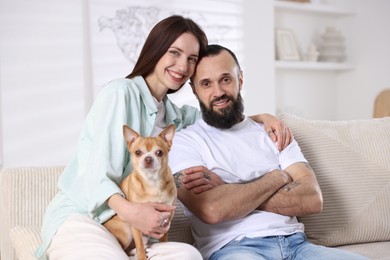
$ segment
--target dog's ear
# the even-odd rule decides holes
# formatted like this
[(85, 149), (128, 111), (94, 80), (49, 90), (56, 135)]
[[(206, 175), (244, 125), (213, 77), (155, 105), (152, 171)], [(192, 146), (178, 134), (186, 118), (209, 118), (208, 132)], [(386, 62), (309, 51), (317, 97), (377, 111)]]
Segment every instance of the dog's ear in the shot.
[(123, 125), (123, 134), (128, 146), (130, 146), (139, 135), (138, 133), (126, 125)]
[(172, 144), (172, 140), (175, 133), (175, 125), (173, 124), (171, 124), (161, 132), (159, 136), (165, 140), (168, 144), (170, 147)]

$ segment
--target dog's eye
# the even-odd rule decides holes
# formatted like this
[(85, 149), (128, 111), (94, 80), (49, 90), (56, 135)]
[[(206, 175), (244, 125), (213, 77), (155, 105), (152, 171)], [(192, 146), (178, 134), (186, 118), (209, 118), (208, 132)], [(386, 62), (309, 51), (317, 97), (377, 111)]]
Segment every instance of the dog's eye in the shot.
[(136, 156), (140, 156), (142, 154), (141, 150), (136, 150), (135, 153)]
[(155, 154), (159, 157), (163, 156), (163, 154), (164, 154), (162, 150), (157, 150)]

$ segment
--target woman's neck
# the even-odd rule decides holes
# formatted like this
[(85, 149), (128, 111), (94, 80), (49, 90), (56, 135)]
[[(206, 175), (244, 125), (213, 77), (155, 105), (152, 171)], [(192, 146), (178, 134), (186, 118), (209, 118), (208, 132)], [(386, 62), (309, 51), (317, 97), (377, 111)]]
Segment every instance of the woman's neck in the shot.
[(159, 84), (162, 84), (152, 76), (154, 74), (151, 74), (145, 78), (146, 83), (153, 97), (155, 97), (158, 102), (161, 102), (168, 90), (165, 86)]

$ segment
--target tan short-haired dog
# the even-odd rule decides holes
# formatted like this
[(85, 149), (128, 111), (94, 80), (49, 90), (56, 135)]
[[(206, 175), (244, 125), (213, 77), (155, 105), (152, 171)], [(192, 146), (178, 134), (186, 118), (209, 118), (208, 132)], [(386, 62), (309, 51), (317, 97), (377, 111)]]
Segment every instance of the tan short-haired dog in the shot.
[[(171, 170), (168, 165), (168, 155), (172, 142), (175, 131), (175, 126), (171, 125), (162, 131), (158, 137), (142, 137), (135, 131), (125, 125), (123, 129), (124, 136), (131, 156), (131, 162), (133, 166), (133, 171), (121, 182), (120, 187), (128, 200), (137, 203), (152, 202), (165, 203), (171, 205), (175, 204), (177, 193), (176, 188)], [(123, 248), (127, 253), (133, 237), (136, 248), (137, 259), (142, 260), (147, 259), (142, 237), (142, 233), (137, 229), (121, 220), (116, 214), (114, 217), (107, 221), (104, 225), (118, 240)], [(162, 220), (161, 226), (168, 224), (171, 219)], [(167, 241), (167, 232), (160, 240), (160, 242)]]

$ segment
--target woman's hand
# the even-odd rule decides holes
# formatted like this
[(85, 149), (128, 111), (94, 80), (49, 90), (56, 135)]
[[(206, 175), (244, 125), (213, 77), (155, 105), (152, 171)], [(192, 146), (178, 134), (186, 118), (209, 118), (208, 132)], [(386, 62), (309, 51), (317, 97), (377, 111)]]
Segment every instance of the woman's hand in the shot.
[(277, 143), (278, 150), (281, 151), (287, 147), (293, 140), (293, 136), (291, 132), (284, 122), (281, 120), (270, 114), (260, 114), (258, 115), (250, 117), (257, 122), (265, 124), (264, 125), (264, 129), (265, 129), (272, 140)]
[(146, 235), (154, 238), (159, 239), (169, 230), (174, 211), (176, 207), (165, 204), (148, 202), (146, 203), (133, 203), (134, 205), (133, 210), (135, 214), (135, 219), (132, 219), (131, 225), (132, 225)]
[(172, 218), (176, 207), (166, 204), (149, 202), (145, 203), (134, 203), (130, 202), (118, 194), (113, 194), (115, 195), (111, 196), (108, 202), (109, 206), (116, 212), (119, 218), (123, 220), (123, 221), (132, 225), (146, 235), (154, 238), (159, 239), (169, 230), (170, 226), (170, 221)]
[(209, 170), (203, 166), (195, 166), (186, 169), (182, 171), (175, 174), (176, 184), (182, 186), (188, 190), (192, 190), (194, 193), (198, 194), (211, 189), (219, 185), (224, 184), (223, 180), (216, 174)]

